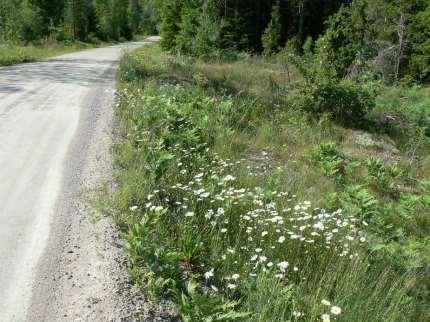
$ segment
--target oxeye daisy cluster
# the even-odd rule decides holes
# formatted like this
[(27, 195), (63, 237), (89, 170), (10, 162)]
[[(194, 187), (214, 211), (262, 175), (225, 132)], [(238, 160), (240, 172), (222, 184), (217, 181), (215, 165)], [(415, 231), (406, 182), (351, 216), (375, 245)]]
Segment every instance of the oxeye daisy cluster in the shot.
[[(239, 294), (248, 282), (256, 279), (265, 274), (269, 274), (286, 287), (297, 284), (308, 278), (309, 268), (319, 267), (321, 258), (328, 258), (348, 261), (358, 256), (357, 249), (367, 240), (362, 228), (366, 223), (340, 210), (332, 212), (312, 206), (311, 201), (300, 201), (298, 197), (286, 191), (275, 190), (264, 184), (266, 174), (274, 171), (283, 172), (280, 166), (251, 166), (246, 158), (236, 160), (224, 157), (213, 150), (184, 110), (180, 114), (176, 98), (167, 95), (158, 97), (157, 106), (153, 106), (151, 97), (136, 93), (123, 93), (130, 100), (140, 99), (163, 115), (162, 123), (150, 131), (143, 128), (131, 130), (137, 147), (148, 145), (148, 157), (153, 158), (147, 172), (169, 173), (160, 177), (152, 191), (128, 210), (132, 216), (142, 215), (144, 224), (149, 224), (145, 218), (155, 214), (160, 226), (154, 228), (154, 234), (168, 234), (164, 238), (169, 241), (163, 245), (163, 250), (170, 249), (174, 253), (182, 253), (180, 261), (188, 261), (192, 274), (197, 275), (205, 290), (214, 293)], [(330, 312), (322, 314), (322, 320), (326, 321), (342, 312), (339, 307), (330, 305)], [(264, 150), (259, 153), (261, 161), (268, 160), (270, 154)], [(299, 319), (307, 313), (297, 311), (293, 318)], [(175, 111), (169, 115), (163, 109)]]
[[(217, 153), (212, 153), (205, 142), (197, 146), (185, 149), (178, 144), (174, 145), (169, 151), (174, 154), (177, 172), (176, 180), (170, 185), (156, 190), (147, 196), (145, 208), (151, 211), (158, 211), (164, 207), (170, 210), (165, 214), (172, 217), (178, 225), (192, 227), (196, 232), (205, 231), (204, 243), (208, 246), (207, 251), (210, 255), (211, 261), (201, 263), (203, 279), (214, 289), (236, 290), (244, 279), (255, 278), (262, 272), (272, 272), (278, 278), (288, 283), (306, 277), (301, 274), (301, 257), (305, 256), (310, 257), (320, 255), (321, 251), (332, 253), (339, 257), (355, 257), (354, 246), (365, 241), (364, 233), (360, 229), (362, 223), (357, 219), (338, 210), (330, 213), (323, 209), (313, 208), (310, 201), (299, 202), (296, 196), (282, 191), (271, 191), (258, 186), (252, 187), (242, 185), (236, 176), (245, 160), (222, 159)], [(216, 242), (218, 247), (211, 246)]]
[(330, 322), (333, 316), (333, 318), (335, 318), (342, 313), (342, 311), (340, 307), (331, 304), (330, 301), (323, 299), (321, 302), (322, 305), (329, 309), (329, 313), (325, 313), (321, 315), (321, 318), (322, 322)]

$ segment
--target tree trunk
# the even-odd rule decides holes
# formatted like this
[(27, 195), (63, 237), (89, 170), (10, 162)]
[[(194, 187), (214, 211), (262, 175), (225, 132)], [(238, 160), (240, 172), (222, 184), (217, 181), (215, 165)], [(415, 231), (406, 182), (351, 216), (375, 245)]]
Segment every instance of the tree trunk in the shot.
[(306, 0), (300, 0), (299, 5), (299, 26), (298, 31), (299, 39), (302, 40), (303, 40), (304, 19), (304, 12), (305, 4)]
[(398, 48), (396, 60), (395, 73), (395, 81), (397, 82), (399, 77), (400, 65), (403, 54), (405, 38), (405, 28), (406, 30), (405, 21), (405, 16), (403, 12), (401, 12), (400, 15), (397, 25), (397, 31), (399, 43), (398, 44)]

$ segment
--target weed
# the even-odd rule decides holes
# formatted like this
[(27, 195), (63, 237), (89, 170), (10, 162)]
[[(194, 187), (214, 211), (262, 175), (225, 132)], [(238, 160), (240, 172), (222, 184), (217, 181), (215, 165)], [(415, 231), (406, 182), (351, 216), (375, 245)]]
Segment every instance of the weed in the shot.
[(187, 292), (181, 294), (178, 308), (185, 322), (204, 321), (210, 322), (215, 321), (241, 321), (250, 314), (246, 312), (238, 312), (237, 309), (240, 303), (236, 301), (229, 301), (217, 295), (201, 295), (197, 290), (197, 283), (189, 282), (186, 289)]
[(383, 165), (382, 161), (373, 157), (371, 157), (367, 159), (366, 158), (365, 163), (367, 170), (366, 178), (368, 183), (376, 188), (381, 192), (390, 194), (394, 196), (398, 194), (397, 185), (396, 187), (397, 180), (402, 174), (401, 169), (394, 165), (387, 167)]
[(335, 181), (340, 182), (342, 181), (345, 171), (345, 158), (338, 150), (336, 146), (333, 142), (328, 143), (324, 143), (319, 145), (313, 150), (311, 154), (311, 158), (319, 164), (324, 175), (335, 180)]

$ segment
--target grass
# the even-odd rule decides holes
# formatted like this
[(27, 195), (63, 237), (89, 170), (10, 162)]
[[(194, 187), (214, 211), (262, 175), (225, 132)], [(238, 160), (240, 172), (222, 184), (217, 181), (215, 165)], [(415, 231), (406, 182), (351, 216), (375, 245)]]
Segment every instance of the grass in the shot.
[(95, 45), (85, 43), (75, 42), (77, 43), (66, 44), (58, 43), (48, 44), (37, 46), (30, 45), (28, 46), (23, 46), (7, 44), (0, 44), (0, 66), (7, 66), (22, 63), (32, 62), (51, 57), (64, 54), (86, 49), (94, 48)]
[(279, 61), (252, 58), (232, 63), (206, 63), (183, 57), (170, 57), (152, 45), (127, 55), (121, 63), (116, 113), (121, 125), (122, 136), (113, 148), (116, 164), (117, 191), (106, 201), (105, 209), (114, 215), (123, 232), (133, 276), (144, 292), (155, 297), (168, 296), (174, 299), (184, 321), (403, 321), (427, 321), (430, 316), (428, 271), (430, 259), (429, 218), (430, 209), (429, 154), (430, 143), (426, 131), (427, 121), (404, 109), (396, 110), (408, 119), (407, 124), (394, 124), (380, 119), (392, 113), (390, 100), (394, 92), (403, 103), (405, 90), (412, 99), (403, 105), (421, 114), (428, 97), (426, 88), (403, 89), (395, 88), (382, 89), (376, 101), (376, 107), (361, 129), (345, 127), (325, 116), (315, 118), (292, 105), (296, 82), (302, 78), (292, 67), (287, 71)]

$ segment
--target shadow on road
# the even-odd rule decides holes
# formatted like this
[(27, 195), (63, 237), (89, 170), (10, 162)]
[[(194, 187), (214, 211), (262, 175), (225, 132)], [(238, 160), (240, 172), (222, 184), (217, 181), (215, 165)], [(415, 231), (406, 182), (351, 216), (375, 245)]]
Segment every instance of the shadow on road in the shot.
[(38, 82), (50, 82), (85, 86), (87, 85), (102, 84), (112, 79), (100, 78), (101, 72), (118, 62), (115, 60), (102, 60), (78, 58), (60, 58), (49, 60), (42, 62), (22, 64), (0, 69), (0, 93), (11, 93), (21, 91), (21, 87), (27, 83)]

